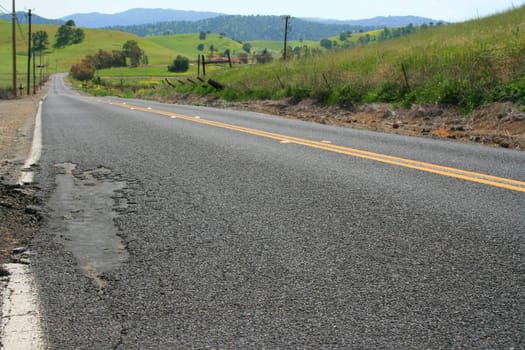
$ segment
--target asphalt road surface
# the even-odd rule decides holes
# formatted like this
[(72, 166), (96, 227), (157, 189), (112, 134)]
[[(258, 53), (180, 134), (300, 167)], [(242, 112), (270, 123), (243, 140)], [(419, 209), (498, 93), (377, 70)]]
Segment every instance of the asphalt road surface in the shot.
[(84, 97), (65, 86), (61, 76), (55, 76), (43, 109), (43, 152), (37, 179), (45, 215), (44, 225), (32, 245), (34, 268), (40, 289), (46, 331), (51, 349), (524, 349), (525, 343), (525, 153), (480, 146), (338, 128), (253, 113), (112, 98)]

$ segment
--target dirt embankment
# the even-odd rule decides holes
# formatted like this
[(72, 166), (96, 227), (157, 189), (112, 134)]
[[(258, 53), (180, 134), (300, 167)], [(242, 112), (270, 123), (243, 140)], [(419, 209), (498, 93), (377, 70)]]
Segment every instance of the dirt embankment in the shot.
[(224, 108), (255, 111), (291, 118), (333, 125), (406, 135), (463, 141), (518, 150), (525, 150), (525, 107), (510, 103), (495, 103), (479, 109), (467, 116), (454, 107), (434, 105), (416, 105), (409, 109), (395, 109), (391, 104), (372, 104), (358, 107), (353, 110), (323, 106), (312, 100), (305, 100), (298, 102), (288, 99), (273, 101), (228, 102), (210, 97), (198, 97), (186, 95), (172, 95), (161, 100), (162, 102), (196, 104)]

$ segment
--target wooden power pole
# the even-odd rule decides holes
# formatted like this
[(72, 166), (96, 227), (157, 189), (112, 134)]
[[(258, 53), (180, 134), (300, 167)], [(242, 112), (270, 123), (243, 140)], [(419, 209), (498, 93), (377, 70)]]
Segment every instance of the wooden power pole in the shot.
[(285, 15), (285, 26), (284, 45), (284, 49), (283, 60), (287, 60), (288, 41), (289, 19), (290, 21), (291, 16), (287, 15), (286, 17)]
[(30, 95), (31, 89), (31, 69), (32, 43), (32, 16), (31, 9), (29, 9), (28, 12), (28, 24), (29, 28), (28, 35), (28, 57), (27, 78), (27, 95)]
[(13, 77), (13, 91), (15, 98), (17, 95), (17, 77), (16, 68), (17, 70), (16, 63), (16, 13), (15, 0), (13, 0), (12, 3), (12, 8), (13, 6), (12, 13), (12, 46), (13, 60), (12, 65), (13, 73), (12, 71)]

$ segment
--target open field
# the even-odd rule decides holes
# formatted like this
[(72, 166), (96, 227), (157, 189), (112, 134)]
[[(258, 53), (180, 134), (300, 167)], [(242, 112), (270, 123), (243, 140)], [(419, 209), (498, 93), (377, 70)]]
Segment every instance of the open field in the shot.
[[(278, 41), (262, 40), (248, 42), (252, 45), (252, 51), (257, 52), (263, 51), (265, 49), (277, 55), (281, 54), (283, 50), (283, 42)], [(311, 48), (321, 48), (319, 41), (311, 41), (305, 40), (301, 41), (297, 40), (293, 40), (288, 42), (288, 46), (294, 48), (307, 46)]]
[[(213, 46), (215, 54), (222, 54), (229, 49), (233, 57), (237, 52), (242, 52), (242, 44), (231, 39), (217, 34), (207, 34), (206, 39), (202, 40), (199, 39), (199, 33), (194, 33), (192, 34), (182, 34), (163, 36), (146, 37), (145, 39), (158, 45), (174, 51), (193, 60), (194, 58), (196, 61), (198, 54), (205, 54), (207, 57), (210, 53), (210, 47)], [(204, 44), (204, 49), (201, 51), (197, 48), (199, 44)]]

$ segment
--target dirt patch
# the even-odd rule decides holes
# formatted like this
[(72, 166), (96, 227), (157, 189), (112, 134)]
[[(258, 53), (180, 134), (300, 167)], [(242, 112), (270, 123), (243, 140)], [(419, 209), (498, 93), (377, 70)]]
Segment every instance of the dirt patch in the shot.
[(519, 150), (525, 150), (525, 107), (510, 103), (495, 103), (479, 109), (467, 116), (455, 107), (435, 105), (415, 105), (409, 109), (396, 109), (390, 104), (372, 104), (358, 107), (351, 110), (335, 107), (329, 107), (321, 105), (313, 100), (303, 100), (298, 102), (291, 99), (274, 100), (270, 101), (228, 102), (212, 97), (199, 97), (188, 95), (175, 94), (158, 100), (163, 102), (204, 105), (214, 107), (256, 111), (280, 116), (325, 124), (406, 135), (444, 139), (450, 139)]
[(34, 235), (40, 220), (33, 189), (26, 186), (24, 188), (2, 184), (0, 186), (0, 264), (16, 261), (13, 255), (15, 248), (20, 247), (27, 247)]
[(11, 100), (0, 100), (0, 182), (9, 183), (14, 184), (18, 173), (30, 151), (33, 133), (36, 112), (38, 108), (38, 105), (43, 96), (44, 91), (42, 89), (38, 95)]

